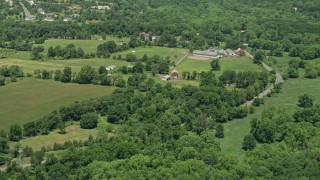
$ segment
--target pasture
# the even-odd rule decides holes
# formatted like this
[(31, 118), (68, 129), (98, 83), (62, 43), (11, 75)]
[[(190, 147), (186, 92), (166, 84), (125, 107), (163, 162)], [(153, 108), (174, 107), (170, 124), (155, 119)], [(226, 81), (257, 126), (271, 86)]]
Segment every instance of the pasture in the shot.
[(63, 60), (57, 60), (39, 61), (25, 60), (21, 60), (9, 58), (5, 59), (0, 59), (0, 66), (5, 65), (18, 65), (22, 67), (24, 72), (27, 73), (31, 73), (33, 74), (35, 70), (43, 70), (54, 71), (58, 69), (62, 70), (66, 66), (70, 66), (74, 72), (79, 72), (82, 66), (87, 65), (89, 65), (93, 67), (97, 70), (100, 66), (105, 66), (114, 65), (118, 67), (131, 64), (125, 61), (124, 61), (108, 59), (85, 59)]
[[(22, 146), (20, 147), (25, 147), (27, 146), (32, 147), (33, 150), (39, 150), (43, 147), (51, 149), (55, 143), (62, 144), (67, 141), (75, 141), (73, 140), (79, 141), (79, 140), (83, 141), (87, 140), (90, 135), (94, 137), (96, 137), (98, 133), (98, 129), (81, 129), (79, 125), (71, 125), (65, 128), (66, 134), (62, 134), (58, 133), (59, 131), (60, 130), (55, 130), (47, 135), (39, 135), (34, 137), (26, 138), (18, 142)], [(16, 143), (12, 142), (10, 145), (12, 148)]]
[(297, 79), (291, 79), (284, 82), (282, 89), (282, 93), (278, 94), (275, 94), (271, 97), (265, 97), (265, 104), (259, 107), (255, 108), (255, 113), (243, 119), (239, 119), (228, 122), (224, 124), (225, 131), (225, 137), (219, 140), (221, 144), (222, 151), (225, 152), (237, 153), (242, 152), (241, 147), (242, 147), (243, 137), (248, 134), (249, 134), (250, 130), (250, 123), (251, 119), (255, 117), (259, 117), (262, 111), (267, 108), (272, 106), (286, 110), (287, 113), (292, 113), (300, 107), (296, 105), (298, 101), (298, 96), (305, 93), (312, 95), (315, 99), (315, 103), (320, 103), (320, 79), (311, 79), (299, 78)]
[(11, 49), (0, 48), (0, 58), (10, 58), (23, 59), (25, 60), (30, 59), (31, 53), (32, 52), (24, 51), (18, 51)]
[[(235, 58), (221, 58), (219, 62), (221, 67), (221, 71), (215, 71), (216, 76), (219, 77), (222, 73), (223, 71), (228, 70), (233, 70), (237, 72), (242, 71), (261, 71), (265, 70), (262, 67), (252, 63), (252, 62), (249, 58), (245, 57), (237, 57)], [(187, 58), (187, 59), (180, 63), (176, 68), (181, 74), (184, 71), (189, 71), (191, 74), (193, 70), (199, 72), (204, 71), (208, 71), (212, 68), (210, 64), (211, 60), (199, 60), (191, 59)]]
[(116, 87), (110, 87), (91, 85), (83, 85), (68, 83), (65, 84), (51, 80), (45, 80), (30, 78), (28, 78), (14, 83), (10, 83), (0, 88), (0, 122), (1, 124), (0, 129), (8, 130), (11, 125), (15, 123), (22, 124), (28, 122), (37, 120), (39, 117), (43, 116), (64, 105), (70, 104), (74, 102), (106, 95), (111, 93)]
[(46, 40), (44, 44), (35, 44), (32, 46), (43, 46), (45, 49), (45, 54), (50, 46), (54, 47), (58, 46), (65, 47), (69, 44), (74, 44), (77, 48), (79, 47), (83, 49), (85, 53), (96, 53), (97, 47), (100, 44), (102, 44), (109, 41), (115, 41), (118, 45), (121, 43), (126, 42), (126, 43), (130, 40), (127, 38), (123, 38), (120, 40), (117, 38), (112, 36), (108, 36), (107, 35), (106, 40), (98, 39), (87, 40), (69, 39), (50, 39)]

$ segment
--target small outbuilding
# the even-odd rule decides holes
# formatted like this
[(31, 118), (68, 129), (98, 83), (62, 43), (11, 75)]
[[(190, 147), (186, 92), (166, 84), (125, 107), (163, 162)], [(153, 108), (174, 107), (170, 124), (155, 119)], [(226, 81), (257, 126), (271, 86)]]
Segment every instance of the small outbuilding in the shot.
[(112, 65), (105, 68), (107, 69), (105, 70), (110, 71), (116, 69), (116, 66)]
[(236, 56), (236, 53), (230, 49), (228, 49), (224, 51), (226, 52), (228, 56)]
[(243, 49), (239, 48), (236, 50), (236, 54), (238, 55), (242, 55), (241, 54), (245, 53), (245, 51)]
[(173, 79), (177, 79), (179, 76), (179, 75), (178, 71), (175, 70), (171, 72), (171, 76)]
[(171, 76), (170, 78), (170, 75), (164, 75), (166, 76), (162, 76), (162, 80), (166, 81), (170, 80)]

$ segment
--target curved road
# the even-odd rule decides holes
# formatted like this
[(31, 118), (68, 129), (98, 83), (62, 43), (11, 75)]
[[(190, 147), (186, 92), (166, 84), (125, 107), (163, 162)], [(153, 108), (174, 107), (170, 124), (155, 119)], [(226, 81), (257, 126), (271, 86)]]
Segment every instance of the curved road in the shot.
[[(273, 90), (274, 86), (275, 85), (272, 85), (263, 91), (257, 96), (254, 98), (261, 98), (265, 96), (271, 92)], [(284, 81), (280, 73), (278, 72), (276, 72), (276, 80), (274, 84), (276, 84), (283, 83)], [(267, 70), (268, 72), (274, 70), (271, 67), (266, 64), (262, 62), (262, 64), (263, 68)], [(243, 104), (243, 106), (248, 106), (252, 105), (253, 101), (254, 100), (250, 100)], [(250, 58), (251, 59), (255, 58), (254, 57), (253, 55), (245, 51), (246, 56)]]

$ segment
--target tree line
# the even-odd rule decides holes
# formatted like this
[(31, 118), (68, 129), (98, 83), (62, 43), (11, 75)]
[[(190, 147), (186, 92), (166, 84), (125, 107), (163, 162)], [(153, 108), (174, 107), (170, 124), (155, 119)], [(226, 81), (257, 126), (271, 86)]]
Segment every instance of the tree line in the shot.
[(9, 66), (3, 65), (5, 66), (0, 67), (0, 86), (4, 86), (6, 83), (6, 78), (10, 78), (10, 82), (16, 82), (17, 80), (17, 78), (23, 78), (25, 75), (21, 67), (17, 65), (13, 65)]

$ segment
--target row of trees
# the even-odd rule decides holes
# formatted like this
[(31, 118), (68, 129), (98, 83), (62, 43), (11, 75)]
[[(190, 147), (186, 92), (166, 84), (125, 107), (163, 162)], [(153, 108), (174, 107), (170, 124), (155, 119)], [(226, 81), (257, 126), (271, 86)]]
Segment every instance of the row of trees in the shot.
[(10, 77), (11, 81), (11, 82), (15, 82), (16, 80), (16, 78), (23, 78), (25, 76), (23, 71), (21, 67), (17, 65), (13, 65), (9, 66), (4, 66), (0, 67), (0, 86), (4, 86), (6, 82), (6, 78)]
[(299, 69), (300, 68), (304, 69), (305, 71), (304, 78), (314, 79), (320, 76), (320, 67), (316, 65), (308, 63), (302, 60), (297, 60), (293, 59), (288, 62), (289, 66), (285, 74), (284, 73), (284, 77), (293, 78), (297, 78), (300, 76)]

